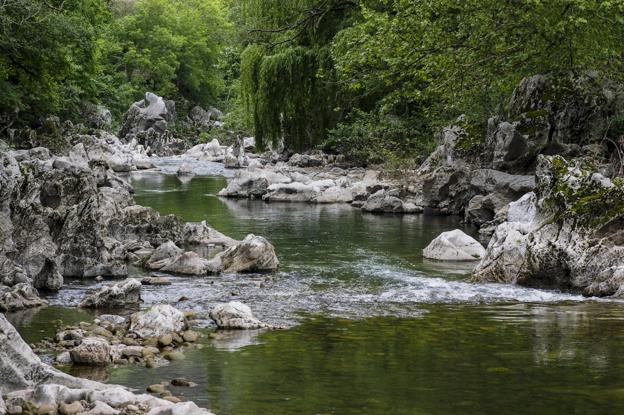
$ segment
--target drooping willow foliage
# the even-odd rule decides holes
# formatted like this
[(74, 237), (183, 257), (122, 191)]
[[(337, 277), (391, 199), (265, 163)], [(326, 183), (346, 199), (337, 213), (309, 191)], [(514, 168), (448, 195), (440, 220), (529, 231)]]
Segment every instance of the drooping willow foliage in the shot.
[(269, 143), (276, 144), (283, 139), (285, 147), (295, 150), (307, 150), (320, 143), (325, 136), (328, 129), (334, 126), (338, 118), (339, 94), (335, 84), (334, 64), (331, 55), (329, 45), (335, 34), (347, 20), (351, 6), (348, 2), (332, 1), (292, 0), (285, 1), (269, 0), (249, 0), (243, 7), (243, 14), (249, 35), (249, 45), (241, 56), (241, 88), (243, 98), (257, 142), (262, 147)]

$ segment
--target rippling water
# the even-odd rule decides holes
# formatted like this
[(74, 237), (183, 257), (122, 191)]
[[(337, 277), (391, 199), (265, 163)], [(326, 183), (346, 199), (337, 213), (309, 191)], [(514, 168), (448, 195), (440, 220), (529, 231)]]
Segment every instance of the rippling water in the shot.
[[(282, 265), (275, 275), (230, 275), (206, 277), (171, 277), (172, 287), (145, 287), (143, 295), (146, 305), (166, 301), (203, 315), (217, 302), (236, 300), (247, 302), (261, 319), (292, 328), (283, 331), (219, 333), (216, 338), (206, 339), (203, 349), (189, 350), (185, 361), (150, 370), (133, 366), (114, 369), (107, 374), (112, 381), (140, 388), (154, 382), (184, 375), (199, 384), (194, 388), (173, 390), (176, 394), (190, 397), (220, 414), (501, 414), (618, 413), (624, 409), (624, 376), (622, 354), (624, 347), (624, 311), (620, 302), (587, 299), (573, 294), (524, 288), (501, 284), (471, 284), (464, 281), (472, 265), (439, 263), (423, 260), (421, 251), (438, 233), (456, 228), (474, 234), (455, 217), (371, 215), (348, 207), (224, 200), (214, 196), (227, 183), (224, 174), (232, 175), (216, 164), (203, 163), (203, 176), (182, 182), (176, 176), (150, 172), (131, 175), (138, 202), (192, 221), (207, 220), (215, 229), (239, 239), (252, 232), (271, 239)], [(49, 308), (13, 317), (26, 337), (36, 339), (44, 334), (47, 320), (78, 318), (66, 308)], [(93, 284), (73, 280), (67, 289), (49, 299), (54, 304), (75, 304)], [(158, 161), (164, 172), (175, 172), (180, 159), (165, 159)], [(177, 302), (182, 295), (189, 300)]]

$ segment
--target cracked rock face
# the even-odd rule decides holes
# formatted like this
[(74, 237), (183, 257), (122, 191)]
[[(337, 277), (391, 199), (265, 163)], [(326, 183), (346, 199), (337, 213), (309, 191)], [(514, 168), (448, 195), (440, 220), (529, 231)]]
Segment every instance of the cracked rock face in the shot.
[(624, 296), (624, 190), (624, 184), (619, 180), (613, 182), (587, 168), (582, 161), (567, 161), (559, 156), (540, 156), (536, 175), (537, 183), (537, 192), (528, 194), (516, 202), (509, 205), (507, 220), (497, 227), (483, 259), (475, 269), (472, 279), (479, 282), (504, 282), (537, 287), (545, 287), (575, 290), (591, 296)]

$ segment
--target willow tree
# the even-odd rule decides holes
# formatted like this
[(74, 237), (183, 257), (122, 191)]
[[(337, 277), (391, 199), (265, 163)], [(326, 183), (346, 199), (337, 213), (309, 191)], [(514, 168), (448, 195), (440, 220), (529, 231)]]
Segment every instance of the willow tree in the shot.
[(268, 143), (276, 144), (283, 138), (285, 147), (295, 150), (309, 149), (322, 141), (328, 129), (334, 126), (338, 116), (336, 108), (340, 102), (340, 94), (335, 85), (334, 66), (330, 51), (330, 44), (336, 33), (346, 25), (356, 3), (342, 0), (250, 0), (239, 6), (241, 21), (247, 36), (248, 45), (241, 57), (241, 93), (258, 143), (262, 148)]

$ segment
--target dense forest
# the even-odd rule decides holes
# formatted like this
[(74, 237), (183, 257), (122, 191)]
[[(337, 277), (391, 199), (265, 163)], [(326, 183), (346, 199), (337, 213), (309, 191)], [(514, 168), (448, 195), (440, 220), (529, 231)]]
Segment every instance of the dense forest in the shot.
[(356, 163), (366, 164), (420, 159), (432, 149), (435, 130), (464, 113), (472, 128), (484, 128), (488, 115), (504, 113), (508, 96), (521, 78), (539, 73), (562, 74), (593, 71), (610, 79), (621, 80), (624, 48), (624, 1), (566, 0), (244, 0), (3, 0), (0, 4), (0, 131), (39, 123), (49, 113), (78, 123), (85, 103), (102, 104), (119, 120), (125, 110), (148, 91), (176, 101), (179, 114), (195, 105), (216, 107), (226, 112), (225, 129), (253, 134), (261, 147), (282, 140), (292, 150), (318, 149), (343, 154)]

